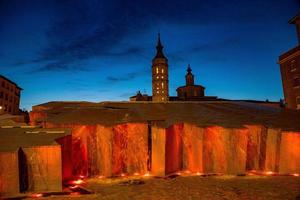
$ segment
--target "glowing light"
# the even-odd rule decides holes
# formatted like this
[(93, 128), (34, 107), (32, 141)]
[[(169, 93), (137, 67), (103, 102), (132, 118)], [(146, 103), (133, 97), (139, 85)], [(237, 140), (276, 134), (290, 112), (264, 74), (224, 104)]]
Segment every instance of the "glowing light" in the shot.
[(188, 170), (185, 171), (186, 174), (190, 174), (191, 172)]
[(72, 186), (69, 186), (70, 189), (77, 189), (79, 187), (76, 185)]
[(85, 182), (81, 179), (79, 179), (77, 180), (71, 181), (70, 183), (72, 184), (79, 185)]
[(294, 173), (293, 175), (292, 173), (292, 176), (299, 177), (300, 175), (298, 173)]
[(75, 195), (73, 196), (80, 195), (80, 193), (78, 192), (73, 192), (71, 193), (69, 194), (71, 195)]
[(143, 175), (146, 177), (152, 176), (151, 175), (148, 171), (147, 173)]
[(134, 172), (134, 176), (139, 176), (140, 174), (136, 172), (135, 174)]
[(175, 174), (180, 175), (181, 175), (181, 172), (178, 172)]
[(127, 176), (123, 173), (121, 173), (120, 176), (122, 177)]
[(269, 175), (273, 175), (275, 173), (271, 171), (268, 171), (263, 174)]
[(38, 194), (33, 194), (32, 193), (31, 198), (39, 198), (43, 196), (43, 194), (42, 193), (36, 193)]
[(82, 179), (86, 177), (83, 175), (79, 175), (79, 179), (80, 177)]
[(197, 173), (195, 174), (199, 176), (203, 174), (199, 172), (197, 172)]
[(102, 179), (106, 177), (102, 175), (101, 175), (97, 177), (99, 178), (97, 179)]
[(0, 106), (0, 110), (4, 107)]

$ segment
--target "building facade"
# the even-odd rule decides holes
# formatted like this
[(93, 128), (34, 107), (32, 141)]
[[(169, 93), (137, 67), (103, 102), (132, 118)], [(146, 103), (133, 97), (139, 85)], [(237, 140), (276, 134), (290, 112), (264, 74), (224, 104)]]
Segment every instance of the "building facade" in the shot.
[(203, 99), (205, 95), (204, 92), (205, 88), (203, 86), (194, 84), (194, 75), (192, 74), (192, 70), (190, 66), (188, 64), (187, 73), (185, 77), (186, 81), (186, 85), (184, 86), (178, 87), (176, 91), (177, 91), (177, 94), (178, 100), (185, 100), (190, 101), (195, 100), (199, 100)]
[(158, 35), (158, 42), (156, 47), (157, 51), (155, 56), (152, 61), (152, 101), (159, 102), (169, 101), (169, 90), (168, 69), (168, 60), (165, 56), (163, 52), (163, 46), (160, 39), (160, 35)]
[(279, 61), (281, 73), (283, 87), (284, 95), (286, 106), (287, 108), (296, 109), (300, 109), (300, 14), (299, 14), (293, 18), (288, 23), (296, 25), (298, 36), (298, 41), (299, 41), (298, 45), (294, 48), (283, 54), (279, 57)]
[(20, 113), (19, 112), (20, 99), (21, 91), (22, 89), (15, 83), (7, 78), (1, 75), (0, 76), (0, 114), (6, 114), (6, 113), (15, 115)]

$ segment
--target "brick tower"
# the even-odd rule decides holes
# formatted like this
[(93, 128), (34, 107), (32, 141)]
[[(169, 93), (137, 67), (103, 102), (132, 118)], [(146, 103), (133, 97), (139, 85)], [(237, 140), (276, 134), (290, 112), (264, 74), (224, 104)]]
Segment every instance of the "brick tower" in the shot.
[(163, 47), (161, 43), (160, 36), (160, 34), (158, 34), (158, 42), (156, 47), (157, 51), (155, 56), (152, 61), (152, 101), (159, 102), (168, 101), (169, 99), (168, 77), (168, 59), (164, 56), (163, 51)]
[(300, 109), (300, 13), (297, 15), (288, 22), (292, 24), (296, 25), (298, 36), (298, 41), (299, 41), (298, 45), (286, 52), (279, 56), (279, 61), (282, 81), (284, 94), (286, 105), (287, 108), (296, 109)]

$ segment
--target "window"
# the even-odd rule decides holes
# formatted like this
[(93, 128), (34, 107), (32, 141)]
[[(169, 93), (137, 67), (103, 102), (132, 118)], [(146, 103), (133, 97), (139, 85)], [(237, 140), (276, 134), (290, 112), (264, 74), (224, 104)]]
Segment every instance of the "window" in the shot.
[(300, 96), (297, 96), (296, 99), (297, 104), (300, 104)]
[(297, 70), (297, 69), (296, 65), (295, 60), (292, 60), (290, 64), (290, 71), (292, 72)]
[(162, 81), (161, 86), (163, 90), (164, 87), (164, 83)]
[(160, 77), (163, 79), (164, 77), (165, 76)]
[(6, 92), (5, 96), (5, 100), (8, 100), (8, 94)]
[(300, 86), (300, 82), (299, 77), (294, 77), (293, 82), (293, 87), (297, 87)]
[(159, 76), (155, 77), (158, 79), (159, 79)]
[(3, 98), (3, 92), (0, 92), (0, 98)]
[(164, 100), (164, 97), (162, 97), (162, 100)]
[(164, 69), (163, 70), (162, 68), (161, 73), (164, 74)]
[(157, 91), (157, 94), (159, 94), (159, 91)]
[(156, 68), (156, 74), (160, 73), (159, 72), (159, 70), (157, 66)]

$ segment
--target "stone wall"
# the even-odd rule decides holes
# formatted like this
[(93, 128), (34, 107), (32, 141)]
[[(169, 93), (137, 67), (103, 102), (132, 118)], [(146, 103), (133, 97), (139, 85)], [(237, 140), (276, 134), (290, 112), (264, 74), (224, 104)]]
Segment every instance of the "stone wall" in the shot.
[(300, 173), (300, 158), (299, 149), (300, 133), (294, 132), (283, 132), (279, 129), (268, 128), (260, 125), (246, 125), (245, 127), (235, 128), (216, 126), (201, 127), (187, 123), (178, 123), (166, 128), (160, 126), (153, 122), (150, 127), (145, 123), (126, 123), (113, 126), (93, 125), (61, 125), (59, 126), (51, 125), (51, 127), (64, 127), (72, 129), (72, 153), (71, 157), (74, 176), (97, 176), (99, 175), (108, 177), (126, 174), (130, 175), (147, 173), (149, 170), (153, 175), (162, 176), (184, 170), (194, 173), (210, 173), (233, 174), (241, 174), (251, 170), (264, 172), (295, 173)]

